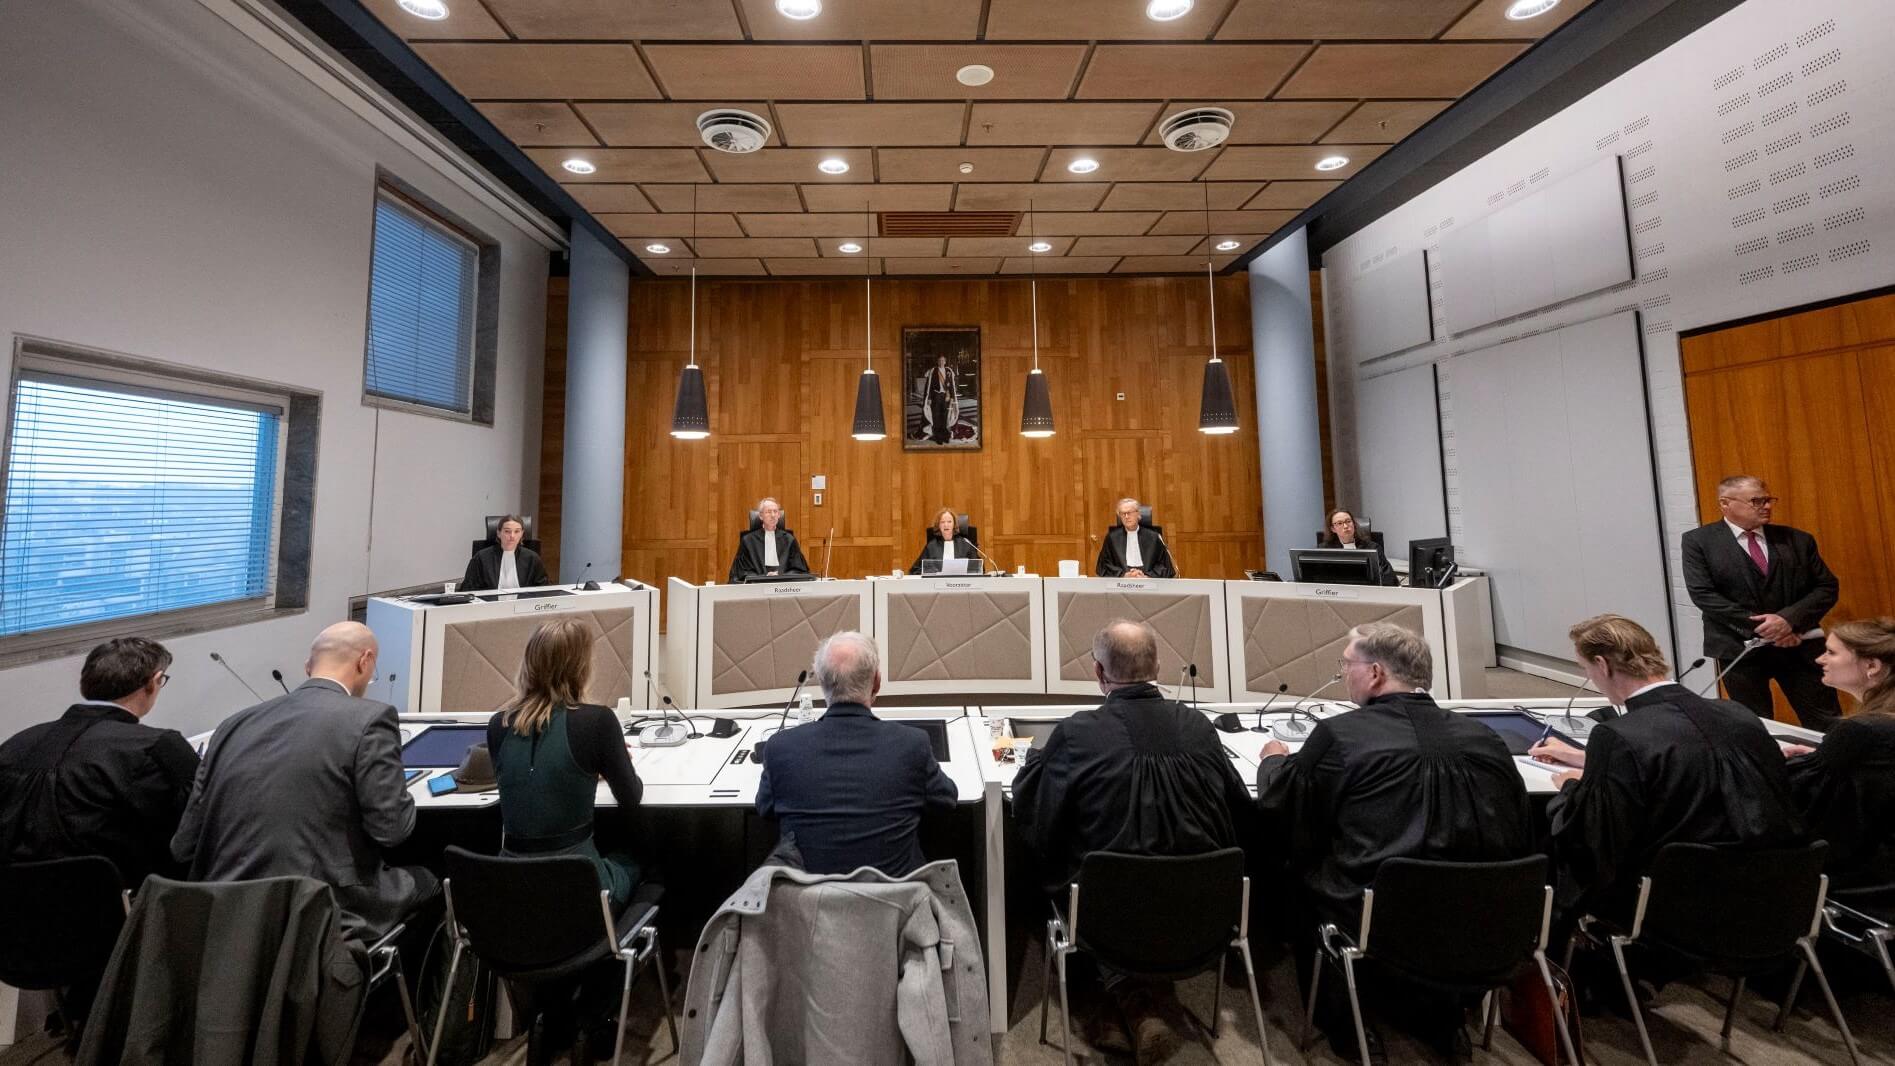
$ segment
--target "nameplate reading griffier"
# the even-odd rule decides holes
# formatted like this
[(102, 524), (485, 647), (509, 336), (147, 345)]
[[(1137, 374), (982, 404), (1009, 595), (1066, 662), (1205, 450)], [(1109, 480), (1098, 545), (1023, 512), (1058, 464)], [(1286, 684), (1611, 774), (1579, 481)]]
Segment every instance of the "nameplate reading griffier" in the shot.
[(1362, 593), (1351, 588), (1324, 586), (1312, 589), (1311, 595), (1320, 598), (1343, 599), (1359, 599)]
[(570, 600), (560, 599), (546, 599), (513, 603), (513, 614), (538, 614), (576, 610), (579, 605)]

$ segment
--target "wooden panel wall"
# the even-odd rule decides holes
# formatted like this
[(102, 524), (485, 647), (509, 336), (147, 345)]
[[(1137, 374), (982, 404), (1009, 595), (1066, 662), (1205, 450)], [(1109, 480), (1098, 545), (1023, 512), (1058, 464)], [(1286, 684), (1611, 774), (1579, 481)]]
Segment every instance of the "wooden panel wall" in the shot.
[[(1208, 287), (1196, 278), (1051, 279), (1039, 283), (1041, 365), (1050, 379), (1058, 434), (1032, 441), (1018, 434), (1024, 378), (1031, 364), (1030, 305), (1026, 280), (875, 280), (874, 345), (889, 425), (901, 424), (896, 381), (901, 328), (910, 325), (970, 325), (982, 328), (985, 447), (977, 453), (904, 453), (898, 437), (866, 444), (849, 437), (857, 377), (864, 365), (862, 280), (698, 282), (698, 361), (707, 375), (713, 436), (705, 441), (676, 441), (668, 433), (678, 371), (686, 362), (689, 340), (688, 283), (671, 280), (634, 282), (630, 306), (624, 572), (645, 580), (723, 581), (748, 509), (763, 494), (780, 498), (814, 568), (823, 567), (823, 539), (835, 527), (831, 575), (853, 577), (908, 567), (919, 550), (930, 513), (944, 505), (971, 513), (985, 549), (1000, 563), (1051, 575), (1061, 558), (1080, 558), (1088, 572), (1117, 498), (1131, 494), (1152, 505), (1187, 576), (1234, 577), (1262, 562), (1263, 542), (1246, 277), (1219, 278), (1217, 339), (1232, 376), (1244, 431), (1214, 438), (1196, 431), (1203, 366), (1209, 354)], [(558, 278), (549, 289), (547, 456), (564, 424), (552, 409), (555, 333), (563, 334), (565, 286)], [(544, 461), (540, 522), (550, 552), (558, 534), (558, 462)], [(827, 476), (823, 506), (814, 506), (809, 478)]]
[(1748, 472), (1764, 478), (1780, 500), (1774, 520), (1815, 533), (1826, 561), (1841, 581), (1841, 597), (1831, 622), (1895, 611), (1895, 414), (1895, 293), (1776, 317), (1686, 338), (1681, 343), (1693, 459), (1703, 521), (1717, 518), (1716, 486), (1721, 477)]

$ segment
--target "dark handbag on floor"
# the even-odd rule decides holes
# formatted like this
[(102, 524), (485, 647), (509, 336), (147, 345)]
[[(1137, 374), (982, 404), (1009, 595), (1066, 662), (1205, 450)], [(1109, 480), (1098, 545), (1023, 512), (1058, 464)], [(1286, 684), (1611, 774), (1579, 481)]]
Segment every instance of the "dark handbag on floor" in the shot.
[(1584, 1046), (1576, 997), (1570, 977), (1559, 965), (1548, 962), (1549, 970), (1558, 993), (1557, 1004), (1550, 1002), (1544, 982), (1534, 969), (1523, 970), (1501, 993), (1501, 1025), (1544, 1066), (1560, 1066), (1561, 1056), (1553, 1011), (1557, 1009), (1564, 1014), (1576, 1050), (1583, 1062)]
[[(471, 950), (463, 949), (451, 990), (445, 986), (454, 946), (443, 924), (431, 938), (423, 960), (418, 992), (421, 1029), (425, 1039), (433, 1040), (437, 1021), (440, 1025), (439, 1047), (433, 1061), (439, 1066), (472, 1066), (487, 1056), (493, 1045), (497, 982), (493, 974)], [(414, 1061), (425, 1061), (425, 1054)], [(441, 1018), (445, 1003), (446, 1018)]]

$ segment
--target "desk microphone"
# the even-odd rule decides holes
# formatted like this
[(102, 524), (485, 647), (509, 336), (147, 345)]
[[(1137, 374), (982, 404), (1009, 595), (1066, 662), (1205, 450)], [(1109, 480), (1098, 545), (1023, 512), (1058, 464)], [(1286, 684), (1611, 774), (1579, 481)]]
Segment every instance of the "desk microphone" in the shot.
[(587, 574), (593, 565), (591, 561), (587, 561), (582, 568), (580, 579), (576, 583), (580, 590), (589, 591), (597, 591), (600, 587), (596, 581), (591, 581), (586, 579)]
[(1008, 572), (1002, 567), (985, 552), (980, 547), (974, 540), (965, 537), (961, 537), (968, 545), (972, 547), (981, 558), (992, 566), (995, 573), (1004, 575)]
[(822, 576), (823, 580), (829, 579), (830, 565), (833, 554), (833, 541), (834, 527), (831, 526), (825, 539), (825, 563)]
[(673, 725), (669, 718), (669, 712), (675, 710), (671, 697), (660, 689), (648, 668), (644, 672), (648, 688), (648, 705), (651, 692), (656, 688), (662, 700), (661, 714), (663, 718), (659, 724), (639, 733), (641, 747), (664, 747), (677, 746), (694, 737), (687, 717), (682, 728)]
[[(1212, 722), (1222, 732), (1234, 733), (1246, 731), (1239, 714), (1233, 712), (1218, 715)], [(1287, 692), (1288, 682), (1283, 682), (1259, 710), (1257, 727), (1248, 731), (1263, 732), (1262, 715), (1281, 695)]]
[(291, 691), (288, 689), (282, 673), (279, 669), (272, 669), (271, 673), (272, 677), (279, 685), (287, 696)]
[(261, 702), (261, 695), (245, 681), (218, 652), (212, 650), (209, 654), (211, 660), (219, 664), (234, 678), (256, 699)]
[(1572, 713), (1572, 707), (1577, 698), (1593, 686), (1591, 678), (1587, 677), (1575, 690), (1565, 706), (1560, 716), (1570, 731), (1577, 732), (1582, 731)]
[(1761, 637), (1754, 637), (1750, 640), (1745, 642), (1740, 654), (1723, 667), (1713, 678), (1709, 685), (1702, 689), (1697, 690), (1697, 694), (1701, 696), (1714, 689), (1733, 668), (1754, 650), (1773, 643)]
[(1167, 541), (1157, 530), (1153, 529), (1154, 534), (1161, 546), (1165, 548), (1167, 554), (1172, 564), (1173, 578), (1182, 578), (1182, 569), (1175, 552), (1170, 549)]
[(1197, 711), (1198, 707), (1197, 685), (1198, 669), (1195, 663), (1191, 663), (1184, 668), (1184, 672), (1188, 673), (1190, 686), (1192, 691), (1191, 701), (1192, 709)]
[[(800, 692), (808, 677), (809, 671), (805, 669), (799, 673), (797, 684), (780, 715), (777, 732), (781, 732), (787, 722), (787, 716), (791, 707), (795, 705)], [(760, 740), (751, 748), (750, 761), (754, 763), (761, 763), (764, 745), (766, 741)]]
[(1313, 714), (1303, 711), (1303, 707), (1323, 692), (1342, 681), (1342, 673), (1336, 673), (1331, 679), (1316, 690), (1298, 701), (1287, 712), (1290, 717), (1284, 722), (1272, 727), (1270, 731), (1276, 739), (1286, 741), (1301, 741), (1307, 738), (1314, 726), (1299, 723), (1295, 717), (1300, 714), (1315, 723), (1320, 721)]
[(1677, 675), (1673, 682), (1681, 684), (1684, 678), (1696, 670), (1704, 665), (1708, 660), (1704, 657), (1698, 657), (1689, 664), (1686, 669)]

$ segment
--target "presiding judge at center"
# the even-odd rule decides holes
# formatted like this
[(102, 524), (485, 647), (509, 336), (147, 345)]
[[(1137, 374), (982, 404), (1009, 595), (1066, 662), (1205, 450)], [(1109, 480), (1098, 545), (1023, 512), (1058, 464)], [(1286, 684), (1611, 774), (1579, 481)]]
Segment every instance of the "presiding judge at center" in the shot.
[[(925, 562), (932, 560), (943, 563), (959, 559), (974, 560), (970, 572), (980, 573), (979, 552), (970, 539), (964, 535), (957, 535), (957, 513), (951, 508), (942, 508), (937, 513), (921, 552), (909, 570), (909, 574), (922, 574)], [(936, 570), (945, 568), (937, 566), (928, 569)]]
[(524, 522), (518, 515), (507, 515), (501, 520), (497, 532), (497, 544), (489, 544), (471, 558), (459, 588), (465, 591), (504, 590), (551, 585), (552, 581), (539, 555), (523, 546)]
[(737, 551), (730, 568), (728, 580), (733, 584), (742, 582), (754, 575), (772, 576), (785, 573), (808, 574), (809, 569), (793, 533), (781, 527), (782, 509), (776, 499), (767, 497), (758, 502), (757, 513), (760, 528), (748, 530), (741, 537)]
[(1137, 499), (1127, 498), (1119, 501), (1117, 507), (1118, 524), (1108, 532), (1102, 545), (1095, 566), (1097, 577), (1172, 578), (1177, 574), (1170, 553), (1163, 539), (1155, 529), (1140, 526), (1141, 506)]

